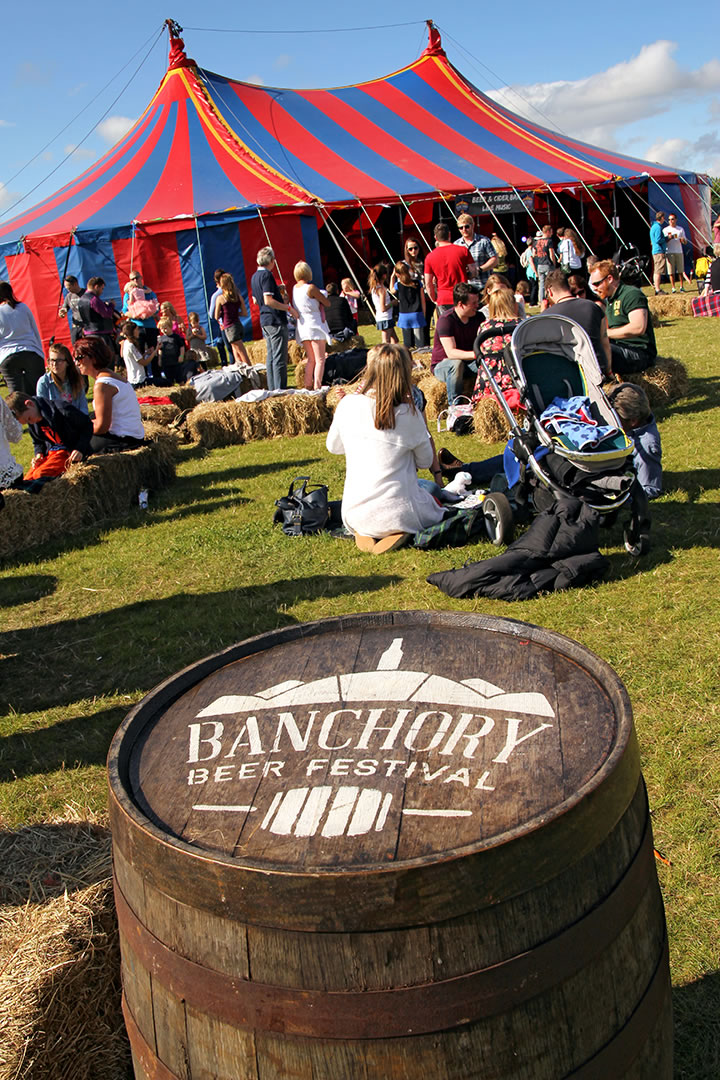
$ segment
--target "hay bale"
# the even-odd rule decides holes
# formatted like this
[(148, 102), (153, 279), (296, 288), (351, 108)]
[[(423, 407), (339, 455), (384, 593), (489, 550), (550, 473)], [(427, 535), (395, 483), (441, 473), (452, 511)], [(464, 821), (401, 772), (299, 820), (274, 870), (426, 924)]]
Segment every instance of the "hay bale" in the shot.
[(188, 415), (187, 426), (194, 440), (201, 446), (208, 449), (224, 446), (235, 445), (266, 438), (320, 433), (328, 430), (332, 417), (325, 395), (286, 394), (255, 402), (234, 401), (230, 402), (201, 404)]
[(365, 339), (359, 334), (355, 334), (352, 338), (341, 341), (332, 341), (327, 344), (327, 354), (331, 354), (341, 352), (355, 348), (366, 348)]
[(140, 405), (140, 410), (143, 421), (148, 421), (163, 425), (168, 425), (179, 416), (182, 410), (176, 405), (172, 404), (170, 405), (163, 404), (159, 405)]
[(266, 364), (267, 358), (267, 350), (264, 338), (257, 340), (253, 340), (245, 343), (245, 347), (251, 362), (253, 366), (257, 364)]
[(650, 311), (660, 317), (675, 317), (688, 316), (692, 314), (691, 302), (693, 297), (690, 293), (671, 294), (662, 293), (662, 294), (648, 296), (648, 306)]
[(150, 397), (163, 397), (168, 399), (181, 410), (192, 408), (197, 404), (197, 397), (195, 389), (192, 386), (179, 386), (163, 387), (157, 386), (143, 387), (136, 391), (138, 396), (143, 398)]
[(146, 424), (147, 444), (137, 449), (113, 454), (91, 456), (87, 461), (70, 467), (62, 476), (47, 483), (38, 494), (10, 491), (6, 492), (0, 534), (0, 557), (9, 557), (43, 543), (76, 533), (86, 527), (98, 525), (125, 514), (136, 505), (140, 489), (158, 490), (168, 485), (175, 477), (175, 459), (179, 443), (178, 437), (160, 424)]
[(477, 402), (473, 411), (473, 432), (482, 443), (492, 444), (506, 440), (510, 429), (507, 417), (494, 397), (483, 397)]
[(431, 374), (427, 374), (418, 381), (417, 385), (424, 395), (426, 400), (426, 417), (429, 421), (437, 419), (439, 415), (448, 408), (447, 389), (445, 383)]
[(296, 365), (307, 358), (306, 357), (304, 347), (300, 343), (293, 339), (289, 340), (288, 353), (288, 365)]
[(665, 405), (682, 397), (688, 392), (689, 383), (686, 368), (682, 362), (673, 357), (657, 357), (654, 364), (643, 372), (629, 373), (623, 376), (623, 381), (635, 383), (644, 389), (653, 408)]
[(296, 363), (294, 369), (295, 386), (299, 389), (304, 388), (305, 371), (307, 366), (307, 361), (303, 353), (303, 358)]
[(428, 347), (426, 348), (411, 349), (411, 354), (414, 365), (418, 365), (425, 369), (427, 373), (430, 369), (433, 348)]
[(64, 818), (0, 834), (0, 859), (5, 870), (0, 905), (0, 1008), (4, 1017), (1, 1057), (2, 1075), (47, 1080), (70, 1075), (75, 1080), (124, 1080), (131, 1072), (129, 1048), (120, 1007), (120, 961), (117, 928), (112, 897), (110, 835), (98, 820), (80, 820), (72, 809)]

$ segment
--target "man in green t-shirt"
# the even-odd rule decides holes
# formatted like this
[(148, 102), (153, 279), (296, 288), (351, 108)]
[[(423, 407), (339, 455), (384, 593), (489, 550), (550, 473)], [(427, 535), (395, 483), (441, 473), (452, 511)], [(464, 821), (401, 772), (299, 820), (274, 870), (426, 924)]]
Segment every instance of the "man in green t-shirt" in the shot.
[(611, 347), (611, 363), (613, 372), (621, 375), (645, 370), (654, 362), (657, 352), (653, 327), (646, 297), (640, 288), (621, 282), (619, 269), (611, 260), (603, 260), (594, 265), (590, 274), (589, 284), (596, 296), (604, 301)]

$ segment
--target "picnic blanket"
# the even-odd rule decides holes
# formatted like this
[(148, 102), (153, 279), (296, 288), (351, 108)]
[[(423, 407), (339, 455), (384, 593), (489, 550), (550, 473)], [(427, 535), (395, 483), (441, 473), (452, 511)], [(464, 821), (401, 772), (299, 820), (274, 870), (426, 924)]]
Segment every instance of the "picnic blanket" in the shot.
[(701, 296), (696, 297), (691, 300), (692, 315), (696, 317), (707, 316), (720, 316), (720, 292), (716, 292)]

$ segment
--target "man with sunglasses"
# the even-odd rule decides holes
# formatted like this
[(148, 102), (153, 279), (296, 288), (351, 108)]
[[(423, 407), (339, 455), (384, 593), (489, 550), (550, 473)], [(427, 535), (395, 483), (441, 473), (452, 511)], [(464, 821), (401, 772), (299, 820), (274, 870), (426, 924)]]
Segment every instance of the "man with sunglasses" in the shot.
[(613, 373), (621, 375), (643, 371), (654, 362), (657, 352), (654, 332), (646, 298), (641, 289), (621, 281), (618, 267), (610, 260), (601, 260), (591, 268), (589, 284), (592, 291), (605, 305), (611, 349), (611, 364)]
[(486, 284), (491, 272), (498, 265), (499, 259), (490, 239), (476, 232), (474, 219), (470, 214), (464, 213), (457, 218), (457, 223), (461, 234), (459, 239), (455, 241), (455, 245), (467, 248), (475, 267), (475, 271), (469, 270), (471, 275), (467, 282), (482, 291)]

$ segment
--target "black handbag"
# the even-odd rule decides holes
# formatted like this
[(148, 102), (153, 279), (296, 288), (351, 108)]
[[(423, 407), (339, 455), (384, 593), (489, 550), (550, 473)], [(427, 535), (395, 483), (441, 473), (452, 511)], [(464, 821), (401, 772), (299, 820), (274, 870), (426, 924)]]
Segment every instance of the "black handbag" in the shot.
[(316, 533), (327, 528), (330, 516), (330, 508), (328, 498), (328, 489), (326, 485), (316, 485), (308, 490), (309, 476), (298, 476), (292, 482), (287, 495), (277, 500), (273, 523), (282, 525), (282, 530), (286, 535), (295, 536)]

